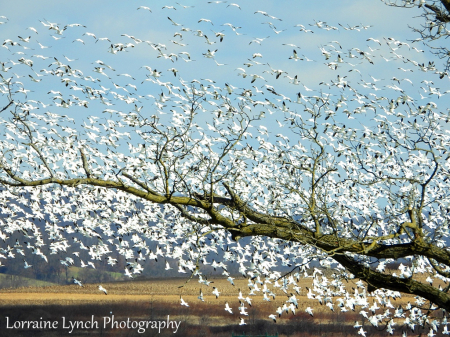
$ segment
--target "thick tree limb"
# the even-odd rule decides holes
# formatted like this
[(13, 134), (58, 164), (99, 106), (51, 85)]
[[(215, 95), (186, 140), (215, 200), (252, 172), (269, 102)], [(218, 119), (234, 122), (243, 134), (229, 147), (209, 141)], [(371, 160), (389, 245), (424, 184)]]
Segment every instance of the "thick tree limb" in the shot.
[(444, 6), (449, 14), (450, 12), (450, 0), (441, 0), (441, 2)]
[(428, 300), (446, 310), (450, 310), (450, 296), (446, 293), (433, 286), (421, 283), (411, 278), (401, 278), (375, 271), (361, 265), (362, 264), (357, 263), (351, 258), (346, 256), (340, 255), (333, 258), (358, 278), (362, 279), (368, 283), (369, 289), (373, 289), (383, 288), (416, 295), (420, 296)]
[[(436, 19), (437, 20), (441, 22), (450, 22), (450, 16), (446, 13), (442, 12), (439, 8), (433, 5), (425, 4), (425, 7), (431, 10), (435, 13)], [(450, 8), (446, 8), (448, 12), (449, 9)], [(442, 0), (442, 3), (444, 3), (444, 0)], [(448, 2), (446, 1), (445, 1), (446, 3)]]

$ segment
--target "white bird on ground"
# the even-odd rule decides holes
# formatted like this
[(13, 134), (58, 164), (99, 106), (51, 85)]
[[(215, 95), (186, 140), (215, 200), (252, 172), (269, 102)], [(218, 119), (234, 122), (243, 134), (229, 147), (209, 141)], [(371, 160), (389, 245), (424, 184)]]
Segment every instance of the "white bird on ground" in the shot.
[(99, 285), (98, 288), (98, 290), (104, 292), (105, 295), (107, 295), (107, 290), (103, 287), (101, 286), (103, 285)]

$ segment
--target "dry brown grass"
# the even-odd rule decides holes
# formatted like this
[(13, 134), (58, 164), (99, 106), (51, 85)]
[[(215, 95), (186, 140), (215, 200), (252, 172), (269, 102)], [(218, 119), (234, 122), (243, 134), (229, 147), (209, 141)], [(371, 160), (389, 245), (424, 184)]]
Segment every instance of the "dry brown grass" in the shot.
[[(209, 287), (200, 284), (194, 280), (186, 283), (186, 279), (179, 279), (157, 280), (152, 279), (140, 281), (107, 283), (101, 285), (109, 291), (107, 296), (98, 290), (98, 284), (87, 284), (82, 287), (76, 285), (41, 287), (28, 287), (13, 289), (6, 289), (0, 290), (1, 306), (28, 305), (62, 305), (95, 304), (130, 302), (151, 303), (149, 302), (180, 305), (180, 295), (191, 306), (200, 306), (204, 304), (213, 311), (224, 311), (225, 316), (224, 306), (227, 301), (234, 310), (238, 311), (239, 302), (237, 296), (240, 288), (245, 298), (249, 294), (248, 279), (236, 279), (234, 287), (226, 279), (213, 279), (213, 283)], [(324, 315), (335, 315), (325, 306), (319, 305), (317, 301), (306, 297), (306, 287), (311, 287), (311, 279), (303, 279), (299, 281), (302, 291), (297, 297), (299, 304), (298, 312), (303, 312), (306, 307), (313, 307), (315, 316)], [(258, 308), (260, 312), (268, 315), (273, 312), (286, 301), (287, 295), (278, 288), (273, 288), (276, 298), (270, 302), (264, 301), (262, 295), (249, 296), (252, 300), (253, 307)], [(413, 296), (405, 295), (400, 299), (396, 300), (395, 305), (405, 304), (409, 301), (413, 301)], [(217, 287), (220, 292), (219, 299), (212, 295), (213, 286)], [(204, 295), (205, 304), (197, 298), (201, 289)], [(357, 287), (353, 282), (348, 282), (348, 288)]]
[[(109, 291), (107, 296), (98, 290), (98, 284), (86, 284), (83, 288), (76, 285), (41, 287), (30, 287), (0, 290), (0, 316), (9, 314), (13, 311), (45, 311), (52, 317), (94, 314), (98, 317), (107, 315), (112, 311), (118, 317), (131, 317), (145, 319), (170, 315), (173, 320), (181, 320), (186, 330), (180, 335), (191, 336), (230, 336), (232, 331), (246, 331), (250, 334), (278, 331), (280, 336), (344, 336), (357, 334), (352, 326), (356, 320), (361, 321), (361, 316), (356, 312), (341, 313), (336, 307), (336, 312), (331, 312), (328, 307), (321, 305), (316, 301), (306, 297), (306, 287), (310, 287), (312, 279), (300, 279), (301, 295), (296, 295), (300, 305), (295, 316), (290, 313), (282, 315), (275, 326), (267, 316), (274, 313), (277, 307), (285, 303), (287, 296), (278, 288), (273, 289), (278, 297), (270, 302), (264, 301), (262, 295), (251, 296), (253, 307), (246, 305), (249, 316), (244, 317), (248, 325), (244, 328), (238, 325), (239, 309), (240, 304), (237, 297), (240, 288), (245, 298), (249, 294), (248, 279), (236, 279), (234, 288), (226, 279), (210, 279), (215, 282), (208, 287), (199, 283), (195, 280), (186, 283), (186, 279), (146, 280), (127, 282), (104, 283), (101, 285)], [(406, 295), (392, 303), (396, 306), (413, 300), (412, 296)], [(212, 293), (212, 286), (217, 287), (221, 293), (217, 300)], [(304, 310), (309, 306), (314, 308), (314, 317), (310, 317)], [(233, 316), (224, 310), (226, 301), (233, 309)], [(206, 303), (202, 303), (197, 297), (201, 288)], [(180, 305), (180, 295), (189, 305), (189, 309)], [(347, 288), (357, 287), (355, 283), (349, 281)], [(303, 333), (296, 335), (299, 330)]]

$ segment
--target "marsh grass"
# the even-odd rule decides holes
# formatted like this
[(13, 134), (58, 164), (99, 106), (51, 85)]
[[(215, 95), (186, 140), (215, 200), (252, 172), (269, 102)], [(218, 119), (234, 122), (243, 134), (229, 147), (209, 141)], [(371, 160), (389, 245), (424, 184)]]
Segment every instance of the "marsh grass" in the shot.
[[(242, 316), (248, 325), (242, 326), (238, 325), (240, 316), (239, 312), (238, 289), (242, 290), (244, 297), (248, 296), (247, 279), (236, 279), (234, 287), (224, 279), (213, 279), (214, 283), (208, 287), (193, 281), (186, 283), (186, 279), (157, 280), (153, 279), (127, 282), (101, 283), (109, 291), (107, 296), (98, 290), (98, 284), (87, 284), (82, 287), (75, 285), (39, 287), (24, 287), (16, 289), (4, 289), (0, 291), (0, 336), (84, 336), (88, 335), (109, 336), (174, 336), (173, 331), (160, 331), (149, 330), (141, 334), (132, 329), (102, 329), (103, 318), (113, 314), (117, 320), (166, 320), (169, 314), (171, 320), (182, 321), (177, 336), (202, 336), (229, 337), (233, 333), (244, 333), (248, 335), (278, 333), (279, 337), (290, 336), (294, 337), (305, 336), (357, 336), (357, 331), (353, 326), (355, 321), (364, 322), (358, 312), (340, 312), (337, 307), (334, 313), (327, 307), (306, 297), (306, 287), (310, 285), (310, 280), (306, 279), (301, 281), (302, 292), (297, 297), (299, 301), (299, 307), (296, 314), (284, 314), (274, 323), (268, 318), (288, 297), (279, 289), (274, 289), (277, 294), (276, 299), (270, 302), (264, 301), (261, 295), (252, 296), (252, 307), (246, 304), (248, 316)], [(10, 321), (21, 320), (60, 320), (62, 316), (71, 321), (90, 321), (92, 314), (99, 323), (99, 329), (79, 329), (70, 334), (63, 329), (41, 331), (37, 329), (21, 330), (5, 330), (5, 316), (9, 317)], [(363, 328), (375, 336), (388, 334), (372, 326), (366, 321)], [(414, 298), (407, 296), (394, 302), (394, 306), (403, 305)], [(218, 299), (212, 293), (212, 286), (216, 286), (221, 293)], [(307, 306), (314, 307), (314, 317), (304, 312)], [(233, 309), (233, 316), (224, 310), (226, 301)], [(198, 299), (200, 288), (204, 293), (205, 304)], [(180, 295), (188, 303), (189, 307), (180, 306)], [(396, 326), (395, 336), (401, 335), (402, 329)], [(413, 334), (410, 330), (408, 335), (417, 335), (421, 332), (417, 329)], [(349, 282), (348, 287), (356, 286)], [(428, 334), (429, 328), (422, 331)]]

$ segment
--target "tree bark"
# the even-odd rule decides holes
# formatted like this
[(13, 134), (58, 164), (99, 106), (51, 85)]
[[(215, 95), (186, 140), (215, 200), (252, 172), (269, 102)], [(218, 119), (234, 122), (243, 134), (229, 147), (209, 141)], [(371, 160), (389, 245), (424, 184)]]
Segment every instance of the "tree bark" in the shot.
[(441, 0), (441, 2), (446, 9), (447, 10), (447, 14), (449, 14), (450, 12), (450, 0)]

